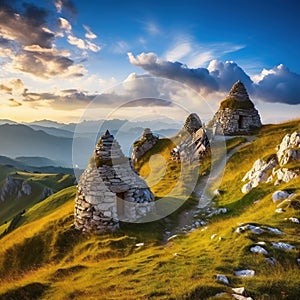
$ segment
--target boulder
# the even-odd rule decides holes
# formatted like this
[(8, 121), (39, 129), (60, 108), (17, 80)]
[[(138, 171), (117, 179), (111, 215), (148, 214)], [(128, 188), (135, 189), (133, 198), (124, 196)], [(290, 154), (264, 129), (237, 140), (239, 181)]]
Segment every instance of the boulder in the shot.
[(217, 274), (216, 276), (216, 280), (221, 283), (223, 283), (227, 285), (229, 285), (229, 281), (227, 277), (226, 276), (221, 274)]
[(252, 247), (251, 246), (250, 251), (254, 253), (259, 253), (264, 255), (268, 255), (267, 249), (266, 251), (263, 247), (262, 247), (258, 245)]
[(250, 269), (243, 269), (245, 270), (240, 270), (234, 271), (234, 273), (236, 276), (243, 277), (253, 277), (255, 275), (255, 271)]
[(277, 155), (279, 163), (282, 166), (290, 162), (295, 161), (299, 161), (300, 159), (300, 133), (298, 132), (294, 132), (291, 134), (286, 134), (282, 140), (281, 144), (277, 146)]
[(272, 200), (274, 203), (283, 201), (283, 200), (287, 199), (290, 195), (288, 192), (280, 190), (276, 191), (272, 194)]

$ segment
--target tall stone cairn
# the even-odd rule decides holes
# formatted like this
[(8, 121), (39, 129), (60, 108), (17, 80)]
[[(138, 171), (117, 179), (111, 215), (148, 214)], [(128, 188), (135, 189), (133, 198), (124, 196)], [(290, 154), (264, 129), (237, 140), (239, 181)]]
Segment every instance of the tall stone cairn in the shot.
[(248, 134), (252, 132), (256, 129), (262, 126), (261, 120), (258, 112), (253, 103), (250, 99), (246, 89), (244, 85), (241, 81), (237, 81), (233, 86), (230, 91), (226, 98), (221, 102), (219, 110), (216, 113), (210, 123), (209, 127), (212, 127), (214, 133), (217, 134), (233, 135), (238, 134)]
[(75, 228), (84, 232), (94, 232), (99, 233), (117, 229), (119, 226), (119, 220), (126, 222), (138, 222), (139, 219), (144, 217), (150, 212), (154, 210), (154, 197), (151, 191), (143, 179), (135, 171), (129, 158), (125, 157), (119, 144), (107, 130), (106, 132), (99, 140), (95, 148), (94, 154), (87, 168), (80, 177), (77, 188), (77, 193), (75, 203)]

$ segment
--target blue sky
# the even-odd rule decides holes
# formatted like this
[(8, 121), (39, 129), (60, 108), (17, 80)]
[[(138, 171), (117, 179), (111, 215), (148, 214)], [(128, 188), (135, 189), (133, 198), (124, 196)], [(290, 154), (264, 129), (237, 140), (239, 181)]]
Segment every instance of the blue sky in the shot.
[[(128, 109), (112, 115), (111, 111), (132, 97), (165, 97), (169, 102), (176, 101), (187, 108), (201, 114), (203, 100), (212, 112), (218, 108), (219, 102), (225, 97), (233, 83), (239, 79), (244, 82), (252, 99), (260, 111), (264, 122), (274, 122), (299, 117), (300, 99), (300, 62), (299, 58), (300, 40), (300, 5), (298, 1), (234, 1), (83, 1), (75, 0), (15, 1), (0, 0), (0, 62), (2, 70), (0, 77), (0, 95), (1, 117), (22, 121), (27, 121), (44, 118), (67, 122), (78, 120), (83, 114), (85, 118), (111, 117), (132, 118), (141, 107), (148, 106), (152, 114), (161, 109), (156, 101), (131, 104), (132, 110)], [(98, 94), (97, 101), (93, 102), (94, 114), (87, 116), (86, 107)], [(154, 84), (149, 78), (154, 76), (168, 80)], [(163, 109), (172, 115), (174, 106), (162, 104)], [(178, 81), (185, 84), (187, 91), (182, 96), (182, 87), (175, 88)], [(204, 112), (203, 118), (209, 118), (209, 112)], [(181, 117), (179, 113), (173, 112), (177, 117)], [(174, 86), (169, 82), (175, 80)]]

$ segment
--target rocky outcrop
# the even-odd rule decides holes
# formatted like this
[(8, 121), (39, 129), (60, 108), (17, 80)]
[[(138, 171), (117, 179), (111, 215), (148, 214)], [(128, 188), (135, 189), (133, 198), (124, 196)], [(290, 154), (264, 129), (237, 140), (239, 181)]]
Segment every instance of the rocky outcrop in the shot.
[(1, 191), (1, 195), (0, 197), (1, 201), (5, 201), (9, 198), (14, 198), (19, 199), (24, 195), (28, 196), (31, 195), (31, 187), (28, 182), (24, 180), (19, 178), (15, 178), (11, 175), (8, 175), (4, 184)]
[(250, 99), (246, 90), (242, 82), (240, 80), (234, 84), (227, 97), (221, 102), (219, 110), (217, 111), (209, 125), (212, 129), (215, 134), (233, 135), (238, 134), (247, 134), (252, 132), (253, 130), (262, 126), (259, 114), (255, 108), (253, 103)]
[(191, 113), (187, 118), (184, 125), (184, 129), (189, 133), (192, 134), (196, 132), (201, 128), (202, 128), (202, 123), (199, 117), (196, 113)]
[(202, 123), (198, 115), (192, 112), (187, 118), (182, 130), (180, 131), (179, 135), (181, 138), (181, 140), (176, 147), (172, 149), (171, 154), (171, 160), (183, 161), (182, 160), (190, 163), (197, 162), (207, 153), (209, 153), (210, 149), (210, 145), (208, 137), (205, 130), (202, 126)]
[[(280, 144), (276, 148), (277, 152), (270, 156), (265, 160), (259, 159), (255, 162), (250, 170), (246, 174), (242, 180), (244, 182), (248, 181), (242, 188), (242, 193), (247, 193), (251, 191), (255, 187), (264, 182), (273, 183), (277, 186), (282, 182), (288, 182), (293, 179), (298, 177), (300, 173), (300, 169), (297, 163), (300, 162), (300, 133), (294, 131), (294, 133), (285, 135)], [(292, 164), (295, 163), (295, 166)]]
[(43, 200), (47, 198), (53, 194), (53, 190), (52, 189), (48, 187), (44, 187), (43, 192), (42, 190), (41, 198), (39, 199)]
[(154, 196), (145, 182), (134, 170), (130, 159), (124, 156), (118, 143), (108, 131), (100, 139), (95, 148), (94, 155), (91, 159), (89, 165), (80, 178), (77, 187), (77, 194), (75, 202), (75, 227), (84, 232), (94, 232), (99, 233), (118, 228), (119, 220), (130, 222), (138, 222), (141, 218), (146, 216), (149, 212), (154, 210)]
[(277, 150), (277, 155), (279, 163), (282, 166), (288, 163), (295, 161), (300, 161), (300, 133), (296, 132), (295, 132), (291, 134), (287, 134), (283, 139), (280, 145), (278, 145)]
[(135, 164), (137, 162), (139, 158), (140, 158), (156, 144), (158, 140), (158, 137), (154, 135), (153, 134), (149, 128), (145, 128), (142, 135), (141, 139), (135, 142), (133, 146), (132, 153), (132, 160)]

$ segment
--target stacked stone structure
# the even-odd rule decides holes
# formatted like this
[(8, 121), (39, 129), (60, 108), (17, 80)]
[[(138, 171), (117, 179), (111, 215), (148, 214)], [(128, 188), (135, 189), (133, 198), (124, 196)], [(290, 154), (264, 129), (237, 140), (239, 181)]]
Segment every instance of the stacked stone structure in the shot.
[(94, 155), (91, 159), (87, 168), (79, 179), (75, 204), (75, 227), (84, 232), (94, 232), (98, 233), (116, 229), (119, 225), (119, 221), (132, 222), (138, 222), (150, 212), (153, 211), (155, 206), (153, 194), (143, 179), (137, 174), (132, 165), (130, 158), (125, 157), (121, 150), (119, 143), (113, 137), (108, 130), (99, 140), (95, 148)]
[(238, 134), (247, 134), (252, 132), (256, 129), (262, 126), (262, 125), (258, 111), (255, 108), (253, 103), (250, 99), (248, 95), (247, 91), (245, 87), (241, 81), (237, 81), (233, 86), (228, 95), (221, 103), (219, 109), (214, 116), (212, 121), (210, 123), (210, 127), (212, 127), (215, 134), (235, 135)]
[(209, 152), (210, 146), (209, 140), (206, 133), (204, 128), (202, 127), (202, 123), (198, 115), (193, 113), (188, 116), (186, 120), (183, 128), (180, 133), (182, 139), (180, 143), (175, 148), (171, 150), (171, 156), (172, 160), (183, 161), (183, 160), (190, 163), (197, 162), (207, 153)]
[(153, 135), (152, 131), (148, 128), (145, 128), (142, 135), (141, 139), (136, 141), (133, 146), (132, 155), (132, 159), (133, 163), (136, 163), (138, 160), (140, 158), (156, 144), (158, 140), (158, 137), (154, 135)]

